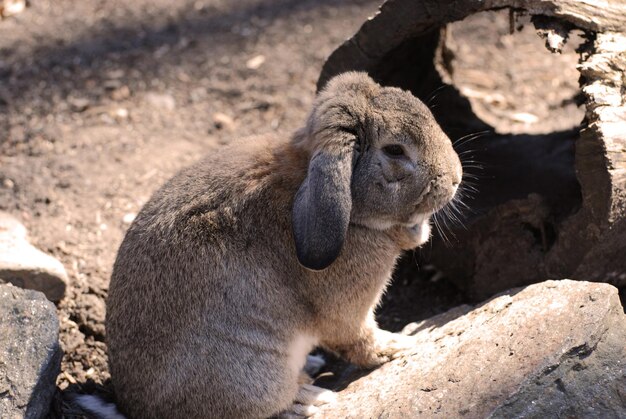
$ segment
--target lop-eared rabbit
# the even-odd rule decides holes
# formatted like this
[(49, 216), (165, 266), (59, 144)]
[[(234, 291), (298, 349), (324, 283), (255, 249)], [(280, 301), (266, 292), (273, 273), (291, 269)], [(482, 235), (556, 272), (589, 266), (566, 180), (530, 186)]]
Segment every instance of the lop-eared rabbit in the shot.
[(120, 410), (133, 418), (264, 418), (274, 416), (307, 416), (317, 411), (315, 405), (331, 400), (332, 393), (312, 386), (302, 373), (308, 353), (318, 345), (368, 369), (388, 361), (412, 346), (411, 338), (379, 330), (373, 312), (390, 279), (394, 265), (402, 251), (422, 245), (430, 236), (429, 217), (452, 200), (462, 177), (461, 163), (449, 140), (423, 103), (402, 89), (379, 86), (365, 74), (352, 72), (334, 77), (317, 97), (305, 127), (289, 138), (269, 135), (242, 140), (217, 150), (197, 164), (180, 172), (153, 195), (132, 224), (119, 250), (110, 285), (106, 320), (111, 376)]

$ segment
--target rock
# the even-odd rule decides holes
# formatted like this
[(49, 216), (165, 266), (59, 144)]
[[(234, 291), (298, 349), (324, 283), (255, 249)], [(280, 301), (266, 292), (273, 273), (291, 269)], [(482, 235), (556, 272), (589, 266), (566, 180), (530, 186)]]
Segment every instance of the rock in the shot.
[(62, 354), (58, 341), (59, 327), (55, 306), (39, 292), (21, 289), (8, 284), (0, 284), (0, 418), (42, 418), (47, 416), (55, 389), (56, 378), (59, 373)]
[(235, 126), (233, 118), (225, 114), (220, 112), (213, 113), (213, 120), (215, 128), (220, 129), (225, 129), (229, 131), (234, 130)]
[(61, 262), (37, 249), (30, 244), (27, 239), (27, 230), (18, 220), (6, 213), (0, 211), (0, 282), (9, 282), (19, 287), (37, 290), (43, 292), (49, 300), (56, 302), (63, 298), (68, 280), (67, 274)]
[(545, 39), (545, 45), (548, 50), (553, 53), (561, 53), (569, 37), (569, 33), (572, 26), (559, 21), (541, 16), (532, 17), (532, 22), (540, 38)]
[(85, 98), (75, 98), (71, 97), (67, 99), (73, 111), (78, 112), (83, 112), (86, 110), (90, 107), (90, 103), (89, 99)]
[(122, 221), (125, 224), (131, 224), (134, 220), (135, 219), (137, 214), (135, 213), (127, 213), (123, 216)]
[(122, 121), (128, 119), (130, 115), (128, 109), (124, 108), (114, 108), (116, 109), (111, 109), (108, 114), (117, 120)]
[(246, 61), (246, 66), (248, 69), (255, 70), (259, 68), (263, 65), (266, 60), (265, 56), (263, 55), (257, 55), (253, 57)]
[(113, 80), (118, 79), (124, 78), (126, 74), (124, 70), (122, 69), (114, 69), (116, 70), (111, 70), (106, 72), (106, 77)]
[(125, 85), (123, 85), (119, 87), (112, 90), (110, 94), (112, 99), (116, 101), (119, 101), (124, 100), (129, 98), (131, 94), (129, 87)]
[(519, 113), (515, 113), (510, 116), (513, 121), (522, 123), (530, 125), (538, 122), (540, 118), (536, 115), (530, 113), (524, 112), (517, 112)]
[(414, 335), (418, 342), (412, 354), (389, 363), (350, 383), (338, 395), (337, 403), (323, 407), (316, 417), (372, 418), (438, 417), (495, 418), (526, 417), (626, 417), (626, 318), (615, 288), (607, 284), (564, 280), (545, 282), (509, 291), (475, 307), (463, 306), (420, 323), (407, 326), (405, 332)]
[(18, 14), (25, 10), (26, 6), (26, 0), (0, 0), (0, 17), (4, 18)]
[(176, 106), (176, 102), (173, 96), (169, 94), (166, 94), (151, 92), (145, 94), (145, 99), (148, 103), (154, 107), (170, 111), (174, 110)]

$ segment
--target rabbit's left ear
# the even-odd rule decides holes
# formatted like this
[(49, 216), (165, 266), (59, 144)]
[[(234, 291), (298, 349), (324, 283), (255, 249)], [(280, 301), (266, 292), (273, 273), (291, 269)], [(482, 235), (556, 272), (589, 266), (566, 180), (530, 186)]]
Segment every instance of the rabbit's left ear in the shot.
[(295, 197), (292, 216), (292, 224), (298, 260), (305, 267), (312, 270), (322, 270), (326, 268), (336, 260), (340, 253), (346, 236), (352, 207), (351, 190), (351, 183), (355, 138), (346, 133), (340, 133), (341, 138), (335, 138), (327, 143), (326, 147), (316, 152), (313, 156), (309, 164), (307, 176), (301, 185)]

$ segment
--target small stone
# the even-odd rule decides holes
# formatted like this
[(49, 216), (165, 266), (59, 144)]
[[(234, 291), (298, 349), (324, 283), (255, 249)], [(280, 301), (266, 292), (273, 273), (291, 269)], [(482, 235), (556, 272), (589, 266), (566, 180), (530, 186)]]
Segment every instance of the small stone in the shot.
[(213, 116), (214, 125), (218, 129), (225, 129), (231, 131), (235, 128), (235, 124), (233, 118), (225, 114), (220, 112), (216, 112)]
[(258, 55), (252, 58), (251, 58), (246, 62), (246, 66), (248, 69), (255, 70), (259, 68), (263, 65), (266, 60), (265, 56), (263, 55)]
[(153, 92), (145, 93), (145, 99), (148, 103), (154, 107), (170, 111), (175, 109), (176, 102), (173, 96), (169, 94), (157, 93)]
[(135, 213), (128, 213), (123, 216), (122, 220), (124, 224), (131, 224), (134, 220), (137, 214)]
[(122, 87), (123, 85), (121, 81), (117, 79), (110, 79), (112, 80), (107, 80), (103, 83), (103, 87), (108, 91), (113, 91)]
[(65, 179), (61, 180), (59, 180), (56, 185), (58, 187), (62, 189), (66, 189), (70, 187), (71, 186), (71, 182), (69, 180)]
[(26, 7), (26, 0), (0, 0), (0, 17), (7, 17), (15, 15), (20, 13), (24, 11)]
[(125, 75), (125, 71), (122, 69), (117, 69), (115, 70), (111, 70), (106, 73), (107, 78), (112, 80), (116, 79), (120, 79), (124, 77)]
[(527, 124), (531, 124), (536, 123), (539, 119), (539, 117), (530, 113), (520, 112), (512, 115), (511, 118), (513, 121), (522, 123)]
[(59, 327), (55, 306), (39, 292), (17, 288), (9, 284), (0, 284), (0, 417), (5, 418), (42, 418), (47, 417), (55, 390), (55, 382), (59, 373), (62, 354), (58, 341)]
[(37, 290), (43, 292), (49, 300), (56, 302), (63, 298), (68, 280), (67, 274), (61, 262), (53, 257), (42, 252), (30, 244), (27, 239), (27, 230), (18, 220), (6, 213), (0, 211), (0, 282), (9, 282), (19, 287)]
[(124, 120), (129, 118), (130, 114), (127, 108), (116, 108), (111, 111), (111, 116), (119, 120)]
[(78, 112), (82, 112), (89, 108), (90, 104), (89, 100), (85, 98), (68, 98), (68, 102), (70, 105), (73, 111)]
[(130, 92), (131, 94), (129, 87), (125, 85), (115, 89), (111, 92), (111, 98), (114, 100), (118, 101), (126, 99), (130, 97)]
[(5, 178), (3, 181), (3, 186), (8, 189), (12, 189), (16, 186), (15, 185), (14, 181), (8, 178)]
[(561, 52), (562, 48), (564, 47), (567, 40), (565, 37), (558, 33), (550, 32), (547, 36), (546, 42), (548, 47), (551, 52)]

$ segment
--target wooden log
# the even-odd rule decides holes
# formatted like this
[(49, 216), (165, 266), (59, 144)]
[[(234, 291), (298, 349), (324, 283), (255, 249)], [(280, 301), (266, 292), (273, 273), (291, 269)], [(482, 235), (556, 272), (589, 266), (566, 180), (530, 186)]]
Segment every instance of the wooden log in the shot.
[(507, 8), (526, 12), (532, 15), (539, 15), (557, 18), (571, 23), (579, 28), (596, 32), (625, 30), (626, 24), (626, 0), (612, 0), (603, 2), (601, 7), (595, 2), (586, 2), (574, 0), (495, 0), (488, 1), (474, 0), (423, 0), (419, 1), (403, 0), (389, 0), (383, 4), (377, 14), (365, 22), (356, 34), (333, 52), (324, 65), (318, 83), (318, 90), (334, 75), (345, 71), (356, 70), (368, 71), (374, 68), (384, 56), (408, 39), (417, 38), (449, 23), (461, 20), (474, 13)]
[[(357, 33), (332, 53), (323, 67), (318, 82), (318, 89), (322, 88), (330, 77), (345, 71), (354, 70), (366, 71), (382, 84), (399, 86), (410, 90), (423, 99), (443, 81), (436, 67), (441, 68), (441, 32), (448, 23), (461, 20), (474, 13), (508, 8), (512, 14), (525, 13), (584, 31), (589, 39), (578, 69), (581, 75), (581, 88), (585, 102), (586, 114), (575, 149), (575, 170), (580, 189), (580, 208), (572, 207), (572, 214), (555, 224), (553, 243), (542, 250), (539, 262), (535, 253), (529, 259), (522, 255), (502, 256), (503, 262), (515, 257), (520, 266), (531, 263), (535, 270), (533, 278), (526, 278), (527, 283), (546, 277), (557, 278), (572, 277), (597, 281), (607, 281), (619, 286), (626, 286), (626, 257), (618, 256), (626, 254), (626, 155), (626, 37), (626, 0), (609, 0), (602, 3), (570, 0), (420, 0), (389, 0), (382, 5), (378, 13), (363, 24)], [(453, 274), (461, 272), (467, 289), (479, 285), (472, 282), (477, 255), (485, 252), (480, 241), (467, 239), (452, 249), (434, 243), (432, 253), (434, 260), (445, 260)], [(448, 134), (481, 130), (481, 121), (472, 113), (468, 102), (454, 89), (450, 89), (457, 98), (445, 104), (457, 108), (447, 108), (438, 119)], [(483, 220), (474, 227), (488, 230), (500, 224), (500, 220)], [(505, 249), (512, 236), (502, 235), (502, 246), (490, 245)], [(507, 208), (506, 204), (501, 210), (485, 211), (495, 217)], [(522, 284), (503, 281), (501, 289)], [(470, 228), (469, 237), (481, 231)], [(477, 292), (476, 296), (485, 297), (485, 292)], [(514, 207), (527, 205), (517, 202)], [(463, 262), (455, 267), (456, 260)], [(489, 289), (488, 294), (499, 290)]]

